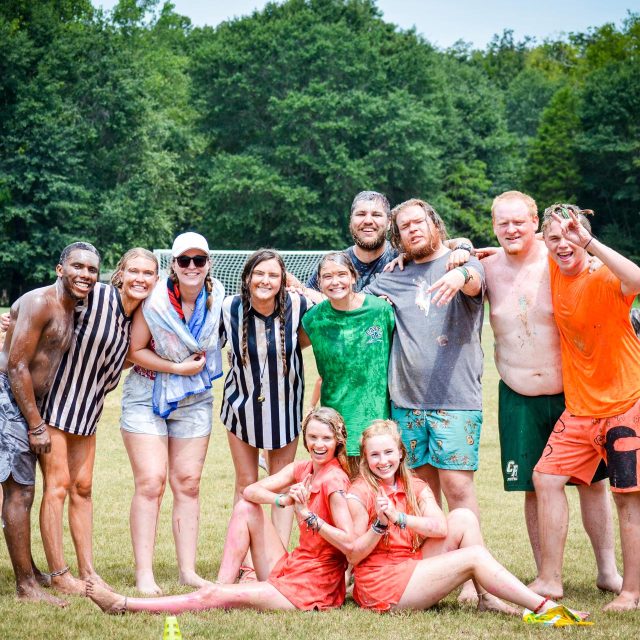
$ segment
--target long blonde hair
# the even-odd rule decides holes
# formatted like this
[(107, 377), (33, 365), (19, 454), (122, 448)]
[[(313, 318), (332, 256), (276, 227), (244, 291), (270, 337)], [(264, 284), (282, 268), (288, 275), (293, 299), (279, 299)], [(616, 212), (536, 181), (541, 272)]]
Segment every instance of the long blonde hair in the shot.
[(140, 257), (147, 259), (155, 264), (155, 271), (158, 276), (159, 266), (157, 257), (150, 251), (141, 247), (135, 247), (125, 252), (118, 261), (111, 278), (111, 285), (121, 290), (123, 282), (122, 275), (127, 266), (128, 262), (135, 258)]
[(346, 441), (347, 437), (345, 423), (340, 413), (333, 409), (328, 407), (319, 407), (309, 412), (305, 417), (302, 424), (303, 445), (308, 452), (306, 440), (306, 431), (310, 422), (314, 420), (318, 421), (330, 428), (336, 441), (335, 457), (338, 461), (345, 472), (349, 474), (346, 452)]
[[(368, 440), (376, 436), (390, 436), (400, 451), (400, 463), (395, 476), (396, 481), (400, 478), (404, 486), (407, 513), (413, 515), (421, 515), (418, 499), (413, 489), (412, 482), (413, 475), (406, 463), (406, 450), (396, 423), (391, 420), (376, 419), (362, 432), (360, 447), (360, 474), (375, 496), (381, 486), (379, 479), (370, 469), (366, 458), (366, 445)], [(413, 549), (419, 548), (424, 539), (415, 532), (412, 536)]]

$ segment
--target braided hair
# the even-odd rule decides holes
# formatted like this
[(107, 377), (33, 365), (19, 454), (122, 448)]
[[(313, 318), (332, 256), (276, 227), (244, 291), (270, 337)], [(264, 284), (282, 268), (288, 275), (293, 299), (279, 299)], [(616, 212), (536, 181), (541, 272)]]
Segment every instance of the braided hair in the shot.
[(242, 365), (246, 366), (248, 358), (248, 347), (247, 343), (248, 337), (249, 313), (251, 306), (250, 282), (255, 268), (261, 263), (272, 259), (278, 262), (282, 275), (280, 288), (275, 299), (275, 309), (278, 313), (280, 328), (281, 358), (283, 370), (283, 375), (287, 375), (287, 363), (285, 329), (286, 297), (286, 268), (281, 256), (277, 251), (269, 249), (259, 249), (249, 256), (243, 268), (241, 279), (241, 298), (243, 314), (242, 325)]
[[(213, 284), (211, 272), (211, 267), (207, 272), (205, 277), (204, 286), (208, 295), (206, 303), (209, 310), (211, 310), (213, 303), (213, 298), (210, 294), (212, 293), (213, 289)], [(175, 286), (179, 284), (177, 273), (175, 271), (173, 266), (175, 258), (171, 262), (169, 268), (169, 277)], [(211, 260), (209, 255), (209, 260)]]

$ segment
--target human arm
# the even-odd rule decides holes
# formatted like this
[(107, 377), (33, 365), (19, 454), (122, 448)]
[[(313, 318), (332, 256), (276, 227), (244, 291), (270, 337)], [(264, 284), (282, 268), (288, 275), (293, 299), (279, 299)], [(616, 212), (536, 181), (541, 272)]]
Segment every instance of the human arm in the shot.
[[(354, 539), (349, 550), (345, 553), (349, 563), (355, 566), (368, 557), (381, 540), (381, 534), (375, 532), (369, 525), (369, 514), (364, 504), (353, 494), (349, 494), (348, 504), (353, 524)], [(383, 525), (388, 525), (388, 520), (384, 514), (380, 512), (377, 517)]]
[(192, 354), (180, 363), (164, 359), (155, 353), (149, 346), (152, 336), (140, 306), (135, 312), (132, 324), (130, 345), (127, 357), (129, 361), (146, 369), (158, 372), (189, 376), (199, 373), (205, 365), (206, 360), (203, 354)]
[(449, 271), (459, 266), (466, 264), (474, 253), (473, 245), (469, 239), (462, 237), (458, 238), (446, 239), (443, 244), (451, 250), (446, 267), (447, 271)]
[(50, 438), (42, 417), (38, 409), (30, 366), (35, 357), (41, 336), (49, 321), (49, 312), (45, 297), (41, 295), (34, 295), (23, 298), (20, 303), (21, 307), (16, 319), (11, 338), (11, 346), (8, 357), (7, 366), (7, 374), (12, 392), (16, 402), (28, 426), (28, 436), (30, 449), (37, 455), (50, 452), (51, 446)]
[(418, 497), (420, 514), (416, 515), (410, 514), (400, 514), (391, 500), (385, 495), (380, 495), (377, 499), (380, 508), (384, 513), (391, 524), (397, 525), (403, 521), (406, 527), (426, 538), (444, 538), (447, 534), (447, 520), (442, 510), (438, 505), (430, 488), (426, 485)]
[(584, 249), (602, 261), (620, 281), (622, 294), (626, 296), (637, 295), (640, 291), (640, 267), (613, 249), (607, 246), (598, 240), (580, 223), (579, 219), (573, 211), (568, 211), (570, 218), (562, 218), (556, 213), (552, 214), (554, 220), (560, 224), (563, 236), (570, 242)]
[(333, 491), (329, 497), (329, 504), (334, 525), (322, 520), (312, 517), (316, 515), (310, 510), (308, 503), (310, 495), (311, 475), (308, 475), (302, 483), (297, 483), (290, 488), (289, 494), (294, 500), (294, 509), (299, 518), (318, 527), (317, 532), (322, 538), (347, 555), (351, 550), (353, 539), (353, 524), (345, 496), (343, 491)]
[(482, 290), (482, 280), (478, 271), (474, 267), (468, 266), (463, 267), (457, 267), (449, 271), (435, 282), (427, 291), (431, 293), (435, 292), (432, 298), (432, 303), (436, 303), (439, 306), (443, 306), (449, 303), (459, 291), (470, 297), (476, 297)]
[(309, 337), (301, 324), (298, 330), (298, 342), (301, 348), (304, 349), (310, 346), (311, 342)]
[(246, 487), (243, 492), (243, 498), (248, 501), (257, 504), (271, 504), (277, 507), (293, 506), (293, 499), (289, 493), (290, 487), (295, 484), (294, 467), (294, 463), (290, 463), (276, 473), (268, 476)]
[(6, 332), (8, 329), (10, 325), (10, 313), (7, 312), (0, 315), (0, 332)]

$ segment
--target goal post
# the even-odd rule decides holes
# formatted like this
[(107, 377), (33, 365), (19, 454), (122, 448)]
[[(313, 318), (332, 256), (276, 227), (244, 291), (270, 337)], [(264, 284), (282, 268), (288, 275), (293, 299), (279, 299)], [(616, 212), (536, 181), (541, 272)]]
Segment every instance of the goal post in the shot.
[[(212, 276), (218, 279), (223, 285), (227, 295), (232, 295), (240, 292), (240, 280), (243, 267), (247, 259), (254, 251), (248, 250), (218, 250), (210, 252), (212, 265), (211, 270)], [(322, 256), (331, 250), (315, 250), (311, 251), (297, 250), (277, 250), (282, 257), (288, 272), (292, 273), (304, 285), (315, 270)], [(157, 249), (153, 251), (159, 261), (160, 273), (168, 273), (171, 260), (171, 249)]]

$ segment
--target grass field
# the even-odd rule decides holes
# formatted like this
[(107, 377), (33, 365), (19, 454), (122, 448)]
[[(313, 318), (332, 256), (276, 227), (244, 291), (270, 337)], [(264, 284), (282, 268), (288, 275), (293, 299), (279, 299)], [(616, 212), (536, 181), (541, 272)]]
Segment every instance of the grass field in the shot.
[[(637, 635), (640, 613), (620, 615), (602, 614), (602, 608), (611, 598), (595, 589), (595, 563), (586, 535), (581, 527), (575, 489), (570, 489), (571, 519), (565, 562), (565, 602), (593, 612), (594, 627), (548, 631), (526, 626), (519, 620), (460, 608), (452, 595), (431, 611), (384, 616), (360, 610), (350, 601), (342, 610), (325, 613), (259, 613), (251, 611), (211, 611), (195, 615), (180, 615), (179, 622), (184, 640), (207, 638), (276, 638), (283, 640), (306, 638), (317, 640), (436, 637), (440, 639), (469, 638), (505, 639), (515, 637), (539, 637), (550, 633), (577, 634), (594, 638), (630, 638)], [(98, 433), (98, 450), (94, 483), (96, 568), (118, 590), (133, 596), (133, 563), (127, 515), (133, 486), (130, 469), (118, 428), (120, 390), (110, 395)], [(81, 638), (93, 639), (128, 638), (139, 640), (162, 638), (163, 617), (144, 614), (113, 617), (103, 615), (90, 601), (74, 597), (66, 610), (17, 603), (13, 595), (14, 584), (5, 546), (0, 546), (0, 639)], [(481, 464), (476, 478), (486, 544), (496, 557), (525, 582), (535, 577), (522, 514), (522, 494), (502, 492), (497, 431), (497, 374), (491, 358), (493, 341), (489, 327), (484, 328), (485, 367), (484, 384), (485, 424), (481, 442)], [(224, 428), (216, 418), (202, 484), (201, 526), (198, 569), (202, 575), (213, 580), (216, 574), (232, 502), (233, 473)], [(176, 565), (170, 523), (171, 494), (167, 492), (163, 505), (156, 550), (156, 578), (167, 594), (185, 592), (176, 582)], [(34, 556), (39, 566), (46, 567), (37, 527), (37, 509), (33, 510)], [(317, 376), (311, 352), (306, 357), (308, 394)], [(75, 569), (75, 558), (68, 530), (65, 534), (67, 559)], [(216, 383), (216, 412), (219, 407), (221, 380)], [(298, 455), (303, 458), (307, 453), (300, 447)]]

